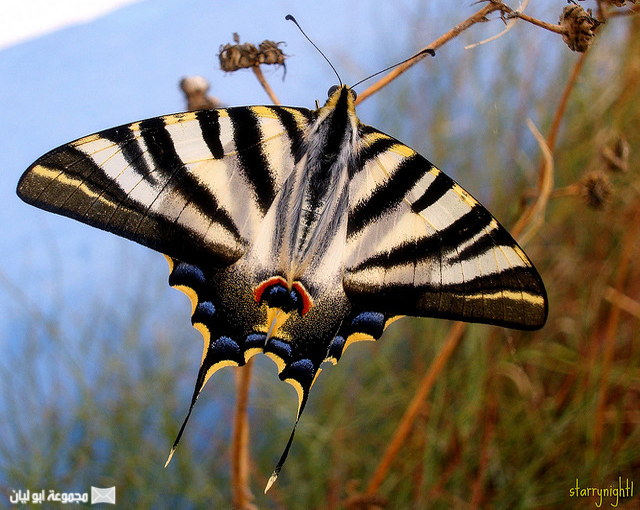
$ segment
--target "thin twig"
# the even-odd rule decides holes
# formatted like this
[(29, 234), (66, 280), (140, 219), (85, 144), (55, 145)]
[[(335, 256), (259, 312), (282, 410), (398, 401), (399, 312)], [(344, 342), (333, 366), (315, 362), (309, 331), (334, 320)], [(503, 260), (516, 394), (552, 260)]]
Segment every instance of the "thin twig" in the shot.
[[(457, 36), (462, 32), (478, 22), (486, 21), (486, 16), (491, 13), (500, 10), (505, 6), (500, 2), (490, 0), (484, 7), (468, 18), (438, 38), (430, 44), (424, 47), (421, 51), (429, 49), (436, 50), (450, 40)], [(379, 90), (387, 85), (420, 61), (428, 55), (424, 53), (414, 59), (407, 62), (396, 67), (392, 71), (370, 86), (364, 91), (358, 94), (358, 98), (355, 104), (358, 104)]]
[(422, 380), (403, 416), (375, 471), (368, 484), (366, 494), (371, 495), (376, 493), (384, 479), (393, 461), (412, 430), (413, 425), (424, 405), (425, 400), (433, 387), (437, 378), (443, 369), (462, 337), (466, 327), (466, 323), (456, 322), (452, 326), (446, 339)]
[(567, 32), (565, 28), (557, 24), (554, 24), (542, 21), (527, 15), (521, 12), (515, 11), (511, 11), (508, 15), (514, 18), (518, 18), (537, 26), (553, 32), (559, 34), (563, 35)]
[(271, 99), (272, 103), (276, 105), (281, 105), (277, 97), (272, 89), (264, 77), (263, 73), (258, 65), (251, 67), (258, 80)]
[(523, 245), (536, 233), (544, 222), (544, 216), (549, 199), (553, 189), (554, 175), (554, 170), (553, 155), (544, 138), (537, 128), (530, 119), (527, 119), (527, 124), (538, 143), (543, 156), (543, 164), (541, 168), (541, 177), (539, 181), (539, 186), (537, 198), (519, 219), (512, 229), (513, 236), (518, 238), (519, 242)]
[(231, 482), (233, 494), (233, 507), (240, 510), (257, 509), (251, 502), (255, 499), (249, 488), (249, 469), (250, 465), (248, 444), (249, 440), (248, 401), (251, 380), (253, 359), (250, 359), (243, 368), (236, 371), (237, 398), (235, 411), (231, 449)]
[[(481, 41), (464, 47), (465, 50), (471, 49), (476, 47), (490, 42), (495, 40), (504, 35), (512, 29), (515, 25), (517, 20), (515, 15), (513, 18), (515, 19), (510, 19), (506, 24), (505, 29), (499, 33), (493, 36)], [(530, 0), (524, 0), (521, 4), (516, 11), (512, 11), (508, 7), (510, 13), (514, 12), (521, 13), (527, 6)], [(504, 8), (500, 10), (504, 12)]]
[(561, 124), (568, 105), (568, 100), (580, 74), (588, 52), (580, 53), (580, 56), (574, 65), (562, 95), (561, 100), (555, 113), (554, 117), (547, 139), (547, 144), (552, 153), (555, 149), (555, 146), (560, 129)]

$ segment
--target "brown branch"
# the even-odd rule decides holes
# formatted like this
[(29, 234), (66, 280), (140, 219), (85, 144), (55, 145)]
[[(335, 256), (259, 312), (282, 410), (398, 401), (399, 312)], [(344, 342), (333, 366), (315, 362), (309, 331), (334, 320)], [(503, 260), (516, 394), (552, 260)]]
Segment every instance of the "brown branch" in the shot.
[(231, 479), (233, 503), (233, 507), (240, 510), (251, 510), (258, 509), (252, 503), (254, 497), (250, 490), (249, 483), (249, 469), (250, 465), (248, 445), (249, 441), (248, 398), (251, 380), (253, 359), (250, 359), (243, 368), (236, 371), (237, 400), (234, 415), (234, 421), (231, 448)]
[(633, 316), (640, 319), (640, 302), (639, 302), (610, 286), (605, 289), (604, 298), (607, 301), (611, 303)]
[[(477, 23), (486, 21), (486, 16), (491, 13), (496, 11), (501, 10), (505, 7), (501, 2), (490, 0), (485, 6), (474, 14), (426, 46), (420, 51), (423, 52), (428, 49), (435, 50), (457, 36), (462, 32)], [(363, 101), (388, 84), (427, 56), (427, 53), (423, 53), (411, 60), (394, 68), (391, 72), (370, 86), (364, 91), (358, 95), (357, 104)]]
[(568, 100), (580, 74), (588, 52), (580, 53), (580, 56), (574, 65), (562, 95), (561, 100), (555, 113), (551, 128), (547, 137), (547, 144), (552, 152), (555, 150), (555, 146), (560, 129), (561, 124), (568, 105)]
[(274, 105), (281, 105), (277, 97), (272, 89), (264, 77), (259, 65), (251, 67), (258, 80), (264, 89), (267, 93)]
[[(445, 342), (420, 383), (396, 430), (367, 486), (366, 494), (374, 494), (379, 488), (386, 476), (392, 463), (409, 436), (415, 421), (436, 380), (461, 339), (466, 326), (464, 323), (455, 323), (451, 328)], [(548, 184), (552, 167), (549, 163), (561, 121), (565, 111), (569, 95), (580, 71), (584, 58), (583, 54), (574, 68), (557, 110), (549, 137), (544, 145), (547, 149), (547, 159), (541, 164), (538, 200), (520, 218), (517, 224), (519, 232), (531, 225), (535, 213), (545, 206), (553, 187)], [(495, 11), (508, 9), (503, 3), (491, 0), (486, 6), (423, 49), (436, 49), (455, 37), (474, 24), (485, 20), (488, 14)], [(362, 101), (389, 83), (424, 57), (424, 55), (399, 66), (386, 76), (375, 83), (359, 95), (358, 102)]]
[(390, 468), (393, 461), (409, 436), (415, 421), (423, 408), (424, 402), (434, 385), (437, 378), (444, 368), (448, 360), (453, 353), (463, 335), (466, 323), (456, 322), (451, 327), (445, 341), (422, 380), (403, 416), (374, 473), (370, 480), (366, 490), (366, 495), (372, 495), (376, 493)]
[(530, 23), (537, 26), (545, 29), (562, 35), (566, 34), (566, 29), (559, 25), (546, 22), (537, 19), (523, 13), (514, 10), (508, 9), (509, 17), (521, 19)]
[[(602, 368), (598, 388), (598, 393), (594, 424), (593, 445), (596, 452), (600, 451), (603, 439), (606, 405), (612, 363), (620, 317), (621, 308), (615, 300), (609, 312), (602, 349)], [(632, 258), (640, 230), (627, 231), (618, 265), (618, 270), (614, 287), (615, 292), (622, 295), (628, 272), (631, 266)], [(638, 225), (640, 213), (636, 210), (635, 214), (631, 214), (628, 225)]]

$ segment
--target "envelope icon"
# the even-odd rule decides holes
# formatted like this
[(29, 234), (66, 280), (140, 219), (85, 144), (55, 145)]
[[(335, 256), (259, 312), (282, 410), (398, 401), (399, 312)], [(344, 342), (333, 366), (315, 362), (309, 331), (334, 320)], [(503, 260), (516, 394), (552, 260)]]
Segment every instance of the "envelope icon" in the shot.
[(112, 504), (116, 505), (116, 487), (106, 488), (98, 488), (91, 486), (91, 504), (102, 503)]

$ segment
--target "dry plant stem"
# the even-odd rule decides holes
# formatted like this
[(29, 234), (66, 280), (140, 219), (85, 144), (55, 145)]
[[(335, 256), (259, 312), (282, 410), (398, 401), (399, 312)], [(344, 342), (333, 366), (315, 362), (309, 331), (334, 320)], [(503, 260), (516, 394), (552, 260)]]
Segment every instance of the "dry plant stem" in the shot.
[(233, 505), (235, 509), (247, 510), (255, 508), (251, 503), (254, 498), (249, 487), (249, 468), (250, 464), (248, 444), (249, 440), (249, 425), (247, 412), (248, 408), (248, 398), (251, 379), (253, 359), (250, 359), (242, 369), (236, 370), (237, 401), (234, 416), (234, 421), (231, 450), (231, 471), (233, 498)]
[(561, 123), (567, 108), (568, 100), (580, 74), (586, 57), (589, 51), (582, 53), (574, 65), (562, 95), (561, 100), (555, 113), (551, 128), (547, 137), (547, 144), (552, 153), (555, 149), (555, 146)]
[(640, 319), (640, 302), (639, 302), (611, 287), (607, 287), (604, 295), (604, 299), (618, 307), (622, 310)]
[[(587, 53), (582, 53), (574, 65), (568, 80), (566, 84), (559, 104), (554, 115), (553, 121), (543, 149), (543, 154), (547, 154), (547, 149), (552, 157), (554, 151), (561, 123), (567, 108), (568, 100), (583, 66)], [(525, 210), (512, 230), (512, 234), (517, 237), (523, 232), (525, 227), (531, 223), (533, 216), (540, 213), (540, 204), (541, 200), (545, 200), (545, 207), (549, 197), (543, 196), (548, 177), (545, 172), (545, 168), (550, 164), (546, 156), (541, 163), (539, 171), (538, 184), (538, 198)]]
[(436, 380), (461, 339), (466, 326), (466, 323), (456, 322), (452, 326), (444, 343), (422, 380), (414, 396), (406, 410), (369, 483), (366, 491), (367, 495), (375, 494), (378, 490), (400, 449), (410, 434), (415, 420), (423, 408), (425, 400), (429, 394)]
[[(612, 361), (615, 348), (615, 344), (621, 309), (616, 302), (613, 302), (608, 317), (602, 353), (602, 368), (598, 388), (598, 394), (594, 425), (593, 444), (594, 448), (597, 453), (601, 450), (604, 431), (607, 391), (610, 379)], [(614, 290), (619, 294), (623, 294), (623, 290), (635, 245), (638, 239), (638, 229), (628, 232), (625, 237), (618, 268)], [(637, 225), (639, 213), (636, 213), (629, 225)]]
[[(497, 39), (501, 37), (510, 31), (514, 27), (517, 20), (515, 16), (513, 16), (512, 19), (506, 22), (506, 26), (504, 30), (497, 34), (482, 41), (469, 45), (465, 46), (465, 50), (471, 49), (484, 44), (488, 43)], [(527, 6), (530, 0), (523, 0), (517, 11), (519, 12), (523, 11)], [(504, 13), (505, 9), (502, 9), (503, 13), (501, 14), (504, 20)], [(516, 11), (507, 10), (507, 12), (514, 12)]]
[(556, 33), (561, 34), (565, 34), (566, 30), (562, 27), (560, 25), (548, 23), (537, 19), (520, 12), (516, 11), (509, 11), (509, 13), (512, 17), (521, 19), (530, 23), (537, 26)]
[(540, 174), (538, 194), (537, 198), (519, 219), (512, 231), (513, 236), (518, 238), (520, 244), (524, 245), (531, 239), (543, 224), (546, 208), (553, 189), (554, 173), (553, 155), (544, 138), (530, 119), (526, 119), (529, 128), (539, 144), (543, 157), (543, 164), (540, 170)]
[(269, 96), (273, 104), (278, 105), (280, 104), (279, 100), (270, 86), (266, 80), (259, 66), (253, 66), (252, 69), (258, 80), (266, 92)]
[[(438, 38), (430, 44), (424, 47), (423, 50), (428, 49), (436, 50), (450, 40), (457, 36), (466, 29), (479, 22), (485, 21), (486, 16), (492, 12), (501, 10), (505, 7), (502, 3), (491, 0), (484, 7), (468, 18)], [(425, 53), (418, 57), (395, 68), (382, 78), (373, 84), (364, 91), (358, 94), (358, 98), (355, 104), (358, 104), (391, 82), (414, 65), (428, 55)]]

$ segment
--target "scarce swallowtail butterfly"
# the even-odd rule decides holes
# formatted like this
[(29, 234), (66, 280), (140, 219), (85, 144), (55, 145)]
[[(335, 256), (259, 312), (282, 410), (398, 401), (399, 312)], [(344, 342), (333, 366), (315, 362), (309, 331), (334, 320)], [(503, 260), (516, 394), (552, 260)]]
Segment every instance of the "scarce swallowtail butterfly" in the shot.
[(547, 299), (541, 278), (523, 251), (492, 215), (459, 185), (415, 151), (394, 138), (360, 122), (355, 112), (353, 91), (345, 85), (332, 87), (325, 105), (313, 111), (300, 107), (254, 106), (194, 111), (148, 119), (102, 131), (54, 149), (30, 166), (19, 181), (17, 193), (26, 202), (138, 242), (165, 255), (170, 265), (169, 284), (187, 294), (192, 303), (192, 323), (204, 336), (204, 351), (189, 410), (170, 454), (174, 452), (197, 398), (209, 378), (221, 367), (244, 365), (254, 354), (263, 353), (275, 361), (281, 379), (295, 386), (300, 400), (292, 433), (267, 487), (274, 482), (284, 462), (312, 385), (324, 361), (337, 362), (351, 342), (379, 339), (387, 325), (402, 315), (434, 317), (492, 324), (519, 329), (542, 328), (547, 316)]

